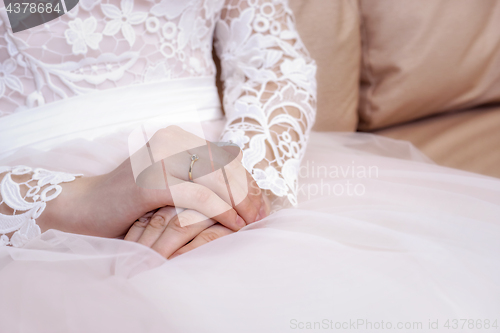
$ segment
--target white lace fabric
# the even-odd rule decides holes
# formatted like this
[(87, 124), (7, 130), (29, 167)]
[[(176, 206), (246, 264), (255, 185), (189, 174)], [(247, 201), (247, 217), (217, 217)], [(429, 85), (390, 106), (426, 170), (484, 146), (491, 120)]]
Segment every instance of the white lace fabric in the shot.
[[(55, 172), (39, 168), (34, 169), (24, 166), (17, 166), (15, 167), (0, 167), (0, 178), (3, 174), (3, 178), (0, 184), (0, 208), (8, 207), (12, 214), (6, 214), (0, 213), (0, 246), (11, 245), (17, 247), (21, 247), (29, 241), (41, 234), (40, 227), (36, 224), (36, 220), (42, 213), (45, 209), (48, 202), (59, 196), (62, 191), (61, 183), (74, 181), (79, 175), (60, 172)], [(28, 181), (17, 182), (13, 179), (13, 176), (29, 176)], [(27, 187), (26, 193), (22, 195), (21, 187)], [(10, 239), (6, 234), (14, 232)]]
[(213, 40), (222, 64), (222, 78), (224, 82), (224, 106), (228, 122), (221, 140), (237, 143), (244, 151), (243, 165), (251, 172), (261, 188), (269, 190), (277, 197), (296, 205), (298, 169), (315, 116), (316, 87), (315, 78), (316, 67), (300, 39), (294, 25), (293, 14), (285, 0), (80, 0), (79, 4), (68, 13), (43, 25), (14, 34), (8, 26), (5, 7), (0, 8), (0, 117), (75, 96), (118, 87), (188, 77), (215, 77), (216, 71), (212, 58)]
[(228, 1), (222, 12), (216, 28), (216, 50), (221, 60), (222, 72), (221, 78), (224, 82), (224, 106), (228, 122), (222, 137), (222, 141), (233, 141), (243, 149), (243, 165), (251, 171), (260, 188), (272, 191), (275, 199), (273, 205), (275, 209), (290, 203), (295, 206), (297, 202), (298, 174), (300, 162), (304, 155), (308, 134), (314, 122), (316, 107), (316, 66), (301, 41), (294, 25), (293, 14), (286, 1), (242, 0)]

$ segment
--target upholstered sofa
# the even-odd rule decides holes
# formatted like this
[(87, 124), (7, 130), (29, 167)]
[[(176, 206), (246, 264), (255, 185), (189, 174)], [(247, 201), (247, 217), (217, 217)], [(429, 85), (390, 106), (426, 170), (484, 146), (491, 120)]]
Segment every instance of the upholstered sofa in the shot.
[(290, 0), (300, 35), (318, 65), (318, 113), (315, 131), (364, 131), (411, 142), (438, 164), (493, 176), (500, 177), (500, 0), (409, 0)]

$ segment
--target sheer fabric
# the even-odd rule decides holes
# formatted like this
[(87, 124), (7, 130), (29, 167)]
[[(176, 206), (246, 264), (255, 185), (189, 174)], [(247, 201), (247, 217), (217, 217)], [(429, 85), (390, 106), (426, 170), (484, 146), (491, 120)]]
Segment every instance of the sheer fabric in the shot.
[[(41, 332), (177, 332), (181, 333), (218, 332), (294, 332), (310, 322), (312, 332), (326, 331), (313, 326), (326, 320), (329, 328), (360, 320), (366, 323), (356, 327), (360, 332), (381, 332), (380, 324), (390, 322), (394, 331), (399, 323), (422, 323), (409, 331), (436, 332), (427, 325), (438, 320), (441, 329), (448, 318), (466, 318), (493, 322), (500, 310), (500, 264), (498, 260), (500, 229), (500, 180), (462, 171), (436, 166), (408, 143), (365, 134), (312, 133), (300, 172), (299, 203), (298, 208), (281, 210), (259, 222), (169, 261), (137, 243), (71, 234), (50, 230), (19, 248), (0, 248), (0, 321), (5, 331)], [(7, 164), (28, 164), (50, 169), (57, 167), (72, 173), (98, 174), (112, 170), (127, 154), (127, 134), (123, 133), (87, 141), (80, 140), (68, 141), (46, 152), (25, 147), (1, 162)], [(216, 138), (224, 128), (223, 120), (204, 123), (213, 134), (207, 138)]]
[(225, 82), (225, 109), (229, 123), (222, 135), (222, 139), (236, 143), (244, 150), (244, 165), (253, 175), (261, 188), (271, 191), (274, 196), (284, 198), (276, 202), (276, 207), (286, 203), (297, 204), (297, 170), (305, 150), (307, 135), (314, 122), (316, 93), (315, 76), (316, 67), (302, 44), (294, 26), (292, 13), (286, 1), (244, 0), (191, 0), (187, 1), (167, 0), (142, 1), (126, 0), (84, 0), (67, 14), (44, 25), (13, 34), (9, 28), (5, 8), (0, 8), (0, 80), (1, 116), (33, 108), (60, 100), (113, 88), (181, 78), (215, 76), (215, 68), (211, 53), (214, 36), (217, 41), (216, 47), (223, 64), (222, 78)]
[[(311, 325), (318, 332), (317, 323), (337, 329), (336, 323), (371, 322), (372, 326), (357, 326), (359, 331), (380, 331), (374, 323), (422, 323), (415, 331), (431, 332), (429, 321), (464, 318), (494, 321), (500, 310), (500, 265), (497, 257), (500, 252), (500, 180), (437, 166), (408, 143), (365, 134), (309, 133), (314, 113), (314, 67), (293, 28), (293, 18), (284, 0), (214, 1), (121, 1), (81, 0), (77, 10), (44, 26), (13, 36), (8, 30), (3, 7), (0, 39), (2, 110), (19, 135), (4, 136), (10, 130), (0, 131), (0, 148), (7, 139), (15, 149), (0, 155), (0, 165), (21, 165), (76, 174), (96, 175), (111, 171), (128, 156), (128, 126), (147, 117), (166, 125), (171, 114), (159, 117), (164, 110), (190, 106), (190, 101), (154, 103), (154, 96), (164, 97), (159, 82), (177, 84), (182, 77), (204, 81), (215, 74), (210, 52), (213, 32), (224, 68), (226, 120), (203, 119), (206, 138), (215, 142), (221, 136), (244, 147), (245, 161), (262, 187), (269, 188), (279, 200), (298, 201), (297, 209), (285, 208), (251, 226), (168, 261), (138, 243), (71, 234), (50, 230), (27, 242), (23, 248), (0, 247), (0, 327), (7, 332), (197, 332), (289, 332)], [(67, 120), (78, 114), (83, 135), (77, 136), (57, 122), (59, 110), (67, 112)], [(125, 100), (117, 101), (111, 91), (139, 86), (151, 93), (142, 96), (126, 95), (138, 104)], [(90, 117), (80, 117), (89, 105), (99, 105), (106, 116), (106, 126)], [(33, 111), (45, 112), (34, 138), (26, 134), (33, 129)], [(210, 82), (205, 105), (213, 110), (214, 79)], [(118, 124), (126, 116), (127, 126)]]

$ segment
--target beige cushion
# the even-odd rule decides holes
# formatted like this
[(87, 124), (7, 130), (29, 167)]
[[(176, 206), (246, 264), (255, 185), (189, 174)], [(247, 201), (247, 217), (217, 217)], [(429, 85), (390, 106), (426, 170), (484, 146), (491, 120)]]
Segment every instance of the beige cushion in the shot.
[(410, 141), (438, 164), (500, 178), (500, 106), (478, 108), (465, 111), (443, 114), (377, 131), (374, 133), (397, 139)]
[(379, 128), (446, 111), (463, 109), (487, 103), (500, 102), (500, 0), (420, 0), (416, 1), (386, 0), (359, 0), (362, 19), (363, 61), (361, 78), (360, 121), (359, 129), (365, 130)]
[(359, 11), (357, 0), (290, 0), (289, 3), (294, 13), (299, 34), (318, 66), (317, 78), (318, 82), (318, 110), (316, 123), (314, 129), (318, 131), (355, 131), (358, 122), (357, 113), (357, 107), (359, 96), (359, 73), (361, 45), (360, 46)]

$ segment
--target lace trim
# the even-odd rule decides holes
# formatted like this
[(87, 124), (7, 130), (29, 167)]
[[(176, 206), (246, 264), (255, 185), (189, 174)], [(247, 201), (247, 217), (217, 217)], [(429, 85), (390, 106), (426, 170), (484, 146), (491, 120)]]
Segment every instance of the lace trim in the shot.
[[(46, 207), (46, 203), (58, 197), (62, 191), (61, 183), (74, 181), (77, 176), (83, 176), (78, 174), (71, 174), (60, 172), (54, 172), (39, 168), (33, 169), (25, 166), (7, 167), (0, 166), (0, 175), (6, 172), (0, 184), (0, 194), (1, 196), (0, 207), (3, 205), (9, 207), (13, 211), (12, 215), (7, 215), (0, 213), (0, 246), (11, 245), (15, 247), (22, 247), (30, 240), (40, 235), (41, 233), (40, 227), (36, 224), (36, 220), (43, 212)], [(30, 175), (30, 180), (18, 183), (12, 179), (12, 176)], [(21, 193), (21, 186), (29, 188), (24, 196)], [(10, 239), (6, 234), (15, 231)]]

